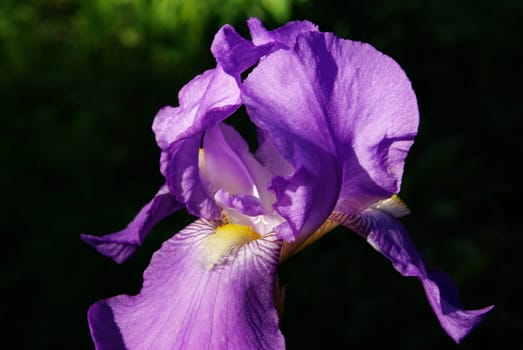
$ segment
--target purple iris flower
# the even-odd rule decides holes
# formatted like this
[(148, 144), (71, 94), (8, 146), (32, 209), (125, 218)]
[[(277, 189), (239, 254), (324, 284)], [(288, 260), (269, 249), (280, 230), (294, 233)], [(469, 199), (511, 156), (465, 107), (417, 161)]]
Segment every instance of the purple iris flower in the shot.
[[(492, 309), (464, 310), (451, 280), (440, 272), (427, 269), (399, 220), (408, 210), (395, 194), (399, 192), (405, 158), (418, 129), (418, 112), (416, 98), (408, 78), (396, 62), (367, 44), (341, 39), (330, 33), (319, 32), (310, 22), (291, 22), (272, 31), (266, 30), (256, 18), (248, 21), (251, 40), (244, 39), (229, 25), (222, 27), (216, 35), (211, 49), (218, 66), (194, 78), (179, 92), (179, 107), (165, 107), (158, 112), (152, 126), (161, 152), (160, 168), (166, 182), (124, 230), (101, 237), (82, 235), (82, 239), (101, 253), (121, 263), (131, 256), (158, 221), (184, 207), (198, 219), (165, 242), (155, 254), (144, 274), (143, 287), (137, 296), (122, 295), (100, 301), (89, 307), (88, 321), (96, 349), (284, 349), (285, 343), (278, 325), (277, 305), (282, 301), (276, 281), (278, 264), (340, 223), (365, 238), (371, 246), (385, 256), (402, 275), (417, 277), (421, 281), (430, 304), (444, 330), (458, 343)], [(259, 147), (253, 154), (238, 132), (223, 121), (243, 105), (258, 131)]]

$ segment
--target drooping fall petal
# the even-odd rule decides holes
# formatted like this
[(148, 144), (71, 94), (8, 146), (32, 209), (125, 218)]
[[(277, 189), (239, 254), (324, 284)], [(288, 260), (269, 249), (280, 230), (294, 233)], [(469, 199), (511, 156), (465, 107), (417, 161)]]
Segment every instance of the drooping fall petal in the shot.
[(85, 234), (81, 235), (82, 240), (94, 248), (102, 254), (112, 259), (118, 263), (122, 263), (134, 254), (135, 250), (140, 246), (153, 227), (160, 221), (183, 207), (169, 191), (164, 184), (153, 199), (144, 206), (126, 228), (114, 233), (101, 236), (96, 236)]
[[(212, 240), (216, 230), (215, 223), (199, 219), (172, 237), (155, 253), (149, 266), (145, 272), (142, 290), (135, 296), (121, 295), (95, 303), (89, 310), (88, 321), (97, 350), (114, 349), (155, 349), (160, 350), (187, 349), (284, 349), (284, 339), (278, 327), (278, 318), (274, 303), (275, 277), (281, 243), (269, 236), (251, 241), (234, 250), (226, 251)], [(226, 252), (227, 256), (214, 256), (216, 249)]]
[(415, 248), (406, 230), (399, 220), (386, 212), (376, 209), (367, 209), (359, 216), (338, 215), (338, 220), (346, 226), (352, 229), (366, 239), (371, 246), (391, 261), (394, 268), (404, 276), (417, 277), (422, 283), (429, 302), (441, 325), (448, 335), (458, 343), (476, 326), (481, 322), (493, 306), (475, 310), (465, 310), (461, 301), (456, 287), (452, 281), (444, 272), (434, 269), (426, 269), (423, 259)]

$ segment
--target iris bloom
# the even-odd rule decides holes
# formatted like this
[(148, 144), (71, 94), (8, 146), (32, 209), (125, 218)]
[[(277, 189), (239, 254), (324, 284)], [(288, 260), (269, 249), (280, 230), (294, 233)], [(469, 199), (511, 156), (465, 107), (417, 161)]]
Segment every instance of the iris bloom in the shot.
[[(179, 106), (161, 108), (154, 121), (153, 128), (161, 153), (160, 166), (166, 182), (124, 230), (101, 237), (82, 235), (83, 240), (105, 255), (120, 263), (130, 257), (158, 221), (184, 207), (198, 219), (165, 242), (154, 255), (143, 277), (143, 287), (137, 296), (122, 295), (100, 301), (91, 306), (88, 313), (89, 325), (96, 349), (283, 349), (286, 345), (278, 326), (277, 304), (281, 301), (275, 284), (278, 264), (337, 225), (344, 225), (360, 235), (389, 260), (402, 275), (416, 277), (421, 281), (429, 302), (444, 330), (458, 343), (492, 307), (476, 310), (464, 310), (452, 282), (442, 273), (427, 269), (398, 218), (409, 211), (395, 195), (399, 191), (405, 158), (417, 132), (418, 114), (416, 98), (408, 78), (396, 62), (367, 44), (341, 39), (330, 33), (319, 32), (310, 22), (291, 22), (272, 31), (266, 30), (256, 18), (248, 21), (251, 40), (243, 38), (229, 25), (222, 27), (216, 35), (211, 50), (217, 62), (216, 67), (194, 78), (179, 92)], [(258, 133), (258, 148), (253, 154), (238, 132), (223, 122), (243, 105)]]

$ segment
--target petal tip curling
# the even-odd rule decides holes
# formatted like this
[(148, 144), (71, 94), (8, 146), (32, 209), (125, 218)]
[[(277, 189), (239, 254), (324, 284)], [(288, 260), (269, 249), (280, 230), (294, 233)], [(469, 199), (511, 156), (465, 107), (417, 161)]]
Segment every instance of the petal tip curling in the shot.
[(103, 236), (96, 236), (88, 234), (81, 234), (80, 237), (83, 242), (87, 244), (93, 248), (98, 252), (103, 255), (111, 259), (117, 263), (122, 264), (131, 257), (139, 246), (139, 244), (130, 243), (121, 241), (116, 239), (112, 239), (111, 235)]

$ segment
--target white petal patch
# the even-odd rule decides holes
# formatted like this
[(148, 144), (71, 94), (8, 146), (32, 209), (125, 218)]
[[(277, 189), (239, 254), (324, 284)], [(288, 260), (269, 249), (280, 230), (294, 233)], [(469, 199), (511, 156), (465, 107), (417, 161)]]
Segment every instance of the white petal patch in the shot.
[(404, 202), (400, 199), (398, 195), (394, 195), (387, 199), (378, 202), (371, 207), (380, 210), (389, 214), (396, 218), (400, 218), (411, 213), (409, 209)]

